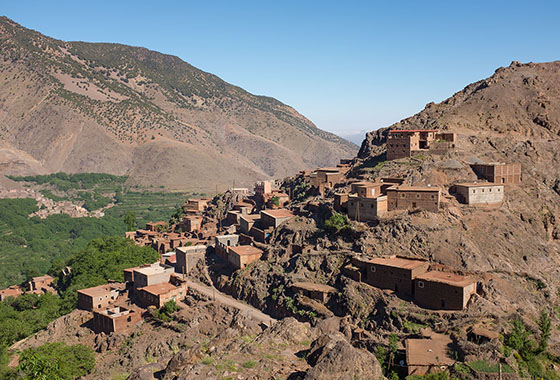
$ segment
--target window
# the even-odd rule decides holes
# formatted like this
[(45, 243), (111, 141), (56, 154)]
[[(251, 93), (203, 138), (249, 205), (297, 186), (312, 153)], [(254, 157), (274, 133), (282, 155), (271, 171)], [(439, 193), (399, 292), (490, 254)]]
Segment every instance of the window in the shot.
[(435, 195), (431, 195), (431, 198), (434, 199), (435, 199)]
[(416, 198), (420, 198), (420, 194), (416, 194)]
[(424, 282), (422, 281), (418, 281), (418, 287), (420, 288), (424, 288)]
[(376, 272), (376, 267), (374, 266), (372, 266), (371, 269), (372, 272)]
[(476, 191), (474, 188), (472, 191), (473, 194), (477, 192)]
[(401, 195), (401, 198), (405, 198), (405, 194), (403, 192)]

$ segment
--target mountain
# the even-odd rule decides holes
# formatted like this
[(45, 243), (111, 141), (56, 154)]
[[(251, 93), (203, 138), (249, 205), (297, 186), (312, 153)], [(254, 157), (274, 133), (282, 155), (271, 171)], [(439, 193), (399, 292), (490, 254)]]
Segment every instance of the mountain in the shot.
[(175, 57), (139, 47), (104, 43), (66, 42), (50, 38), (21, 26), (4, 16), (0, 21), (0, 171), (5, 174), (24, 174), (54, 172), (104, 172), (130, 176), (132, 182), (211, 192), (216, 186), (248, 185), (256, 179), (285, 176), (301, 169), (333, 164), (340, 158), (354, 155), (357, 147), (344, 139), (319, 129), (315, 125), (292, 108), (270, 97), (256, 96), (213, 75), (202, 71)]
[[(512, 63), (508, 68), (499, 68), (491, 77), (471, 84), (439, 104), (430, 103), (419, 113), (390, 126), (367, 134), (359, 153), (361, 174), (373, 176), (405, 176), (410, 184), (431, 184), (443, 188), (444, 208), (439, 214), (424, 218), (413, 215), (407, 219), (377, 226), (363, 238), (362, 251), (378, 251), (388, 250), (425, 257), (433, 261), (483, 276), (486, 280), (483, 292), (484, 302), (477, 306), (485, 313), (501, 315), (517, 311), (523, 315), (534, 315), (543, 307), (550, 307), (559, 301), (560, 223), (560, 61), (546, 63)], [(459, 204), (448, 190), (454, 183), (478, 179), (468, 164), (479, 162), (518, 162), (522, 168), (522, 184), (505, 186), (505, 202), (499, 208), (469, 207)], [(425, 154), (414, 158), (391, 161), (385, 161), (386, 139), (389, 129), (423, 129), (434, 128), (456, 132), (458, 136), (456, 147), (443, 156)], [(555, 341), (560, 343), (560, 336), (555, 335)]]

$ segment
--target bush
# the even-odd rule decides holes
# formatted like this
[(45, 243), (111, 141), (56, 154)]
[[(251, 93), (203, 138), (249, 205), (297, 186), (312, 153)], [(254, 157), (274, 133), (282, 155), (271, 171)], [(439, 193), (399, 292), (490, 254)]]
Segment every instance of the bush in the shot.
[(327, 231), (333, 233), (337, 233), (342, 230), (351, 228), (350, 224), (346, 216), (341, 214), (335, 211), (332, 216), (327, 219), (324, 224)]
[(71, 380), (89, 374), (95, 366), (95, 357), (92, 349), (81, 344), (68, 346), (63, 343), (48, 343), (37, 348), (31, 348), (24, 351), (20, 357), (18, 371), (23, 375), (25, 380), (41, 380), (45, 379), (54, 380)]

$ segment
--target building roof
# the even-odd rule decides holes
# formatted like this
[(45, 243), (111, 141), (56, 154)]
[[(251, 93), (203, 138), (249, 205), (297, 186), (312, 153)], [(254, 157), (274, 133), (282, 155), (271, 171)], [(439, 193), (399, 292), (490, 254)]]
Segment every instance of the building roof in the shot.
[(143, 267), (135, 268), (134, 271), (145, 275), (148, 276), (165, 272), (173, 269), (171, 268), (173, 267), (164, 264), (160, 264), (158, 263), (155, 265), (151, 265)]
[(198, 244), (196, 245), (194, 245), (179, 247), (176, 248), (176, 251), (179, 251), (184, 253), (188, 253), (194, 251), (206, 251), (207, 247), (206, 245)]
[(327, 285), (315, 283), (305, 282), (296, 282), (292, 284), (292, 287), (298, 288), (310, 291), (318, 291), (326, 293), (333, 293), (337, 291), (335, 288)]
[(379, 187), (383, 184), (379, 182), (361, 182), (359, 183), (355, 183), (351, 184), (358, 188), (372, 188)]
[(230, 246), (229, 251), (234, 253), (238, 255), (239, 256), (244, 256), (249, 255), (262, 254), (262, 250), (256, 247), (249, 245), (242, 245), (240, 246), (231, 247)]
[(21, 288), (18, 286), (16, 287), (11, 287), (4, 289), (0, 290), (0, 295), (7, 296), (5, 297), (11, 296), (15, 296), (19, 295), (23, 293)]
[(117, 290), (116, 288), (108, 284), (103, 284), (105, 285), (101, 285), (94, 287), (83, 289), (78, 290), (78, 293), (81, 293), (91, 297), (94, 297), (106, 295), (112, 291)]
[(408, 192), (406, 191), (415, 192), (439, 192), (442, 190), (438, 187), (430, 187), (410, 186), (406, 186), (400, 185), (402, 186), (393, 186), (388, 188), (387, 191), (397, 191)]
[(473, 187), (503, 187), (503, 185), (489, 182), (473, 182), (469, 183), (459, 183), (455, 184), (455, 186), (466, 187), (470, 188)]
[(241, 215), (240, 218), (244, 219), (248, 222), (253, 222), (261, 218), (260, 214), (249, 214), (247, 215)]
[(439, 130), (433, 129), (405, 129), (401, 130), (390, 130), (389, 133), (395, 133), (402, 132), (406, 133), (423, 132), (436, 132)]
[(285, 218), (294, 216), (292, 212), (290, 210), (284, 209), (276, 209), (274, 210), (265, 210), (261, 211), (261, 214), (265, 214), (273, 218)]
[(447, 336), (435, 333), (433, 339), (407, 339), (405, 343), (406, 349), (406, 357), (407, 365), (411, 366), (415, 365), (417, 366), (448, 365), (452, 365), (456, 362), (449, 356), (449, 353), (451, 348), (452, 340)]
[(168, 224), (164, 221), (159, 221), (157, 222), (152, 222), (146, 223), (147, 227), (149, 225), (157, 226), (155, 225), (160, 225), (164, 226)]
[(374, 264), (388, 266), (397, 268), (408, 269), (414, 269), (418, 267), (424, 266), (428, 263), (426, 261), (415, 259), (410, 259), (398, 257), (375, 257), (377, 258), (370, 259), (369, 262)]
[(54, 278), (48, 275), (42, 275), (44, 276), (33, 277), (32, 280), (34, 282), (39, 282), (50, 281), (54, 280)]
[(161, 283), (147, 286), (139, 289), (139, 291), (144, 291), (153, 295), (161, 295), (166, 294), (178, 288), (178, 287), (168, 282), (163, 282), (165, 283)]
[(340, 172), (340, 168), (336, 167), (324, 167), (322, 168), (318, 168), (317, 171), (326, 172)]
[(462, 287), (470, 285), (476, 282), (474, 278), (446, 272), (438, 271), (430, 271), (415, 277), (419, 280), (429, 281), (443, 283), (455, 286), (460, 286)]

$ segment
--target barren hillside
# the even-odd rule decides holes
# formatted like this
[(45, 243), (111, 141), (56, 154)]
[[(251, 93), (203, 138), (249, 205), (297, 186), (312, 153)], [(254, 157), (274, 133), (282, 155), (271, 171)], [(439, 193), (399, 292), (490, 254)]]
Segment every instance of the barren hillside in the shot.
[(253, 95), (210, 74), (199, 70), (178, 58), (137, 47), (114, 44), (58, 41), (25, 28), (4, 17), (0, 19), (0, 169), (3, 174), (26, 174), (63, 171), (68, 172), (102, 172), (131, 175), (131, 181), (184, 189), (208, 191), (220, 186), (248, 184), (257, 179), (285, 176), (303, 168), (332, 164), (340, 158), (354, 155), (356, 146), (332, 134), (322, 131), (292, 108), (272, 98)]

